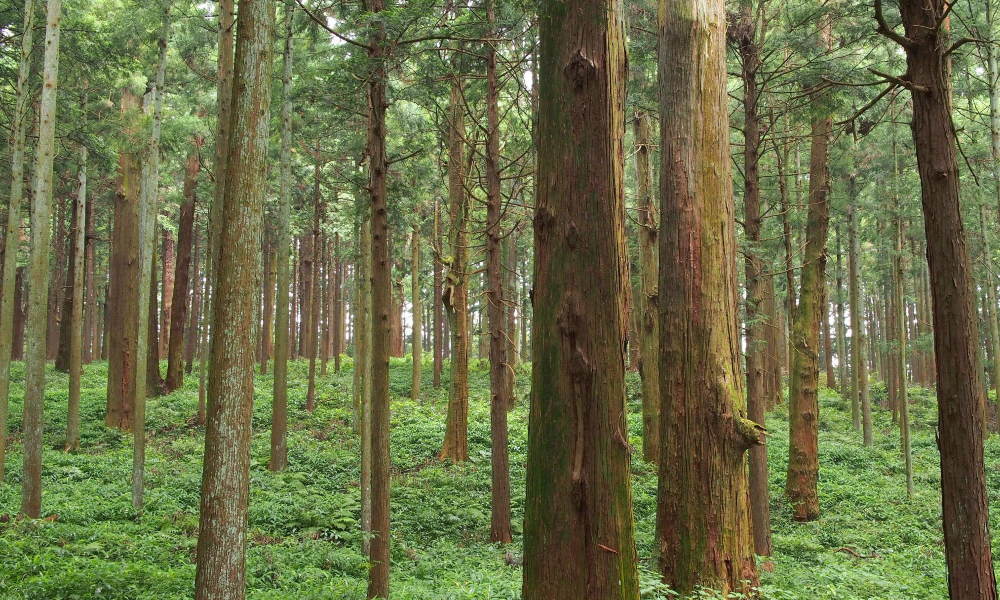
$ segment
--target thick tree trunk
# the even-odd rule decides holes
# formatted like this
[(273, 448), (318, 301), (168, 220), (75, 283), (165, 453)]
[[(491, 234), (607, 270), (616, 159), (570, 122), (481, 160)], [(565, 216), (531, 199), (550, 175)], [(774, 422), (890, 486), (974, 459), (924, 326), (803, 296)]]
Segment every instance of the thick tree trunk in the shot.
[(448, 410), (444, 442), (438, 459), (464, 462), (468, 460), (468, 364), (469, 353), (468, 266), (470, 249), (469, 234), (469, 220), (470, 204), (464, 188), (464, 142), (466, 130), (460, 78), (453, 74), (451, 84), (449, 135), (449, 162), (448, 166), (450, 210), (450, 228), (449, 237), (451, 256), (447, 258), (447, 269), (442, 296), (442, 302), (448, 314), (449, 328), (451, 332), (451, 371)]
[(801, 269), (801, 289), (793, 326), (792, 343), (794, 348), (789, 387), (789, 457), (785, 492), (793, 506), (795, 520), (810, 521), (819, 517), (818, 480), (818, 433), (819, 415), (818, 392), (819, 367), (817, 351), (821, 329), (828, 331), (825, 290), (826, 245), (829, 221), (829, 186), (828, 151), (833, 119), (828, 116), (815, 116), (812, 121), (809, 186), (809, 202), (804, 263)]
[(292, 178), (291, 173), (292, 111), (291, 98), (294, 51), (293, 28), (295, 5), (291, 1), (285, 3), (285, 21), (282, 84), (280, 172), (280, 189), (278, 215), (276, 231), (276, 293), (273, 397), (269, 471), (282, 471), (287, 465), (287, 374), (289, 331), (289, 261), (291, 253), (291, 238), (290, 227)]
[(359, 248), (356, 280), (358, 287), (358, 309), (356, 314), (355, 371), (355, 421), (360, 424), (361, 444), (361, 504), (362, 554), (366, 557), (370, 556), (371, 510), (371, 468), (372, 464), (371, 447), (371, 349), (372, 337), (371, 262), (372, 250), (371, 221), (369, 217), (360, 224), (358, 237)]
[(624, 153), (623, 143), (626, 70), (626, 45), (621, 3), (616, 0), (579, 0), (570, 11), (559, 1), (544, 0), (539, 7), (540, 39), (537, 198), (535, 217), (535, 327), (529, 424), (524, 527), (524, 600), (578, 599), (601, 600), (637, 600), (639, 595), (633, 523), (624, 385), (627, 320), (628, 259), (625, 246)]
[(947, 29), (940, 26), (947, 9), (943, 0), (902, 0), (900, 4), (909, 77), (912, 82), (913, 116), (911, 126), (918, 163), (931, 288), (938, 395), (939, 433), (943, 524), (950, 598), (954, 599), (998, 597), (991, 550), (982, 437), (982, 413), (985, 401), (974, 311), (972, 272), (960, 207), (959, 172), (956, 154), (956, 135), (951, 116), (951, 79)]
[(42, 475), (41, 471), (43, 420), (45, 392), (46, 316), (48, 288), (44, 284), (49, 267), (53, 161), (54, 163), (56, 103), (61, 13), (61, 0), (48, 0), (42, 85), (31, 216), (31, 236), (29, 281), (37, 283), (30, 288), (26, 338), (24, 398), (23, 411), (23, 457), (21, 513), (31, 518), (40, 518)]
[(69, 374), (72, 348), (71, 342), (73, 327), (73, 317), (74, 286), (76, 279), (76, 247), (75, 242), (78, 224), (85, 217), (83, 212), (78, 213), (77, 202), (73, 201), (70, 207), (70, 223), (69, 234), (66, 239), (68, 248), (66, 253), (68, 257), (65, 282), (63, 288), (61, 315), (58, 331), (59, 339), (55, 362), (55, 369)]
[(197, 134), (193, 139), (194, 147), (186, 159), (182, 202), (180, 208), (175, 273), (172, 292), (171, 315), (168, 322), (170, 327), (167, 351), (168, 358), (167, 375), (165, 381), (165, 391), (168, 393), (182, 387), (184, 370), (184, 332), (188, 319), (188, 298), (191, 274), (192, 244), (195, 217), (197, 180), (200, 169), (200, 149), (203, 138)]
[[(497, 71), (496, 44), (488, 44), (487, 49), (487, 142), (485, 166), (487, 187), (487, 221), (486, 225), (487, 279), (486, 299), (488, 303), (489, 341), (491, 452), (491, 524), (490, 541), (504, 544), (512, 542), (508, 425), (507, 412), (510, 405), (508, 347), (504, 307), (506, 303), (503, 282), (501, 208), (499, 78)], [(486, 0), (486, 12), (491, 38), (497, 35), (495, 0)]]
[(705, 3), (660, 1), (659, 78), (661, 139), (660, 330), (660, 370), (662, 399), (660, 472), (657, 499), (656, 551), (663, 580), (680, 594), (691, 594), (700, 585), (722, 592), (750, 594), (757, 582), (747, 469), (747, 449), (763, 442), (760, 426), (748, 420), (739, 361), (740, 351), (737, 299), (737, 254), (731, 176), (726, 84), (726, 13), (722, 0)]
[(658, 297), (658, 235), (659, 209), (655, 206), (653, 192), (653, 179), (650, 161), (651, 148), (650, 115), (644, 112), (637, 112), (633, 121), (633, 129), (636, 146), (637, 203), (639, 210), (639, 248), (640, 282), (636, 310), (639, 323), (639, 337), (633, 343), (640, 347), (639, 371), (642, 385), (642, 419), (643, 459), (654, 464), (659, 463), (660, 433), (659, 322)]
[[(25, 153), (28, 106), (32, 94), (28, 86), (31, 67), (31, 57), (35, 10), (35, 0), (24, 0), (24, 22), (21, 32), (22, 41), (13, 117), (10, 126), (12, 130), (12, 144), (11, 181), (4, 241), (4, 258), (0, 286), (0, 484), (5, 480), (7, 428), (9, 402), (10, 365), (12, 358), (20, 359), (23, 346), (23, 311), (22, 307), (23, 267), (17, 267), (17, 256), (21, 233)], [(22, 318), (15, 319), (16, 314)]]
[[(67, 269), (68, 241), (69, 237), (66, 233), (65, 228), (67, 203), (65, 197), (61, 194), (57, 194), (55, 211), (52, 216), (55, 234), (52, 240), (54, 255), (52, 262), (54, 267), (49, 270), (48, 311), (46, 353), (47, 360), (58, 360), (58, 352), (60, 344), (60, 328)], [(65, 372), (68, 368), (68, 359), (64, 359), (62, 366)]]
[[(110, 266), (110, 287), (107, 305), (106, 331), (108, 332), (108, 390), (105, 425), (126, 430), (131, 429), (135, 399), (137, 341), (139, 324), (135, 317), (139, 310), (138, 220), (139, 216), (140, 168), (138, 155), (122, 150), (119, 155), (118, 178), (114, 203), (112, 254)], [(121, 109), (127, 120), (133, 118), (127, 114), (138, 110), (140, 99), (126, 88), (122, 94)], [(108, 323), (115, 323), (114, 327), (107, 326)], [(137, 135), (134, 130), (128, 135)]]
[(263, 228), (264, 202), (267, 191), (266, 170), (275, 3), (267, 0), (241, 0), (239, 8), (239, 28), (236, 54), (229, 162), (225, 176), (218, 270), (211, 356), (210, 396), (202, 487), (195, 592), (195, 600), (240, 600), (245, 597), (245, 562), (254, 363), (253, 346), (255, 296), (260, 289), (259, 244)]

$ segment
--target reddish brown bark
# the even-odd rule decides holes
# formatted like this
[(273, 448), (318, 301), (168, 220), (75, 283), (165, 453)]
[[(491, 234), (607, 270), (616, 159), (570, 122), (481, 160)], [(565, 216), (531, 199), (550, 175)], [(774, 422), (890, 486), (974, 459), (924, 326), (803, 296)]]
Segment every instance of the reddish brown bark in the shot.
[(202, 137), (197, 135), (194, 139), (194, 147), (188, 155), (185, 165), (183, 200), (180, 207), (176, 261), (169, 323), (167, 374), (164, 385), (167, 393), (182, 387), (184, 370), (183, 357), (185, 327), (188, 321), (189, 306), (188, 301), (191, 273), (192, 250), (193, 242), (197, 182), (200, 169), (200, 152)]

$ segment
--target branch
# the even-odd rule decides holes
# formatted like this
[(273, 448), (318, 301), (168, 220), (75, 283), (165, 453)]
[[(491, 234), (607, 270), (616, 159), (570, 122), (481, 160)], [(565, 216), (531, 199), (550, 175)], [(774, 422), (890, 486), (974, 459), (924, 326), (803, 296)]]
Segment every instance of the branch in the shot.
[(403, 156), (391, 159), (387, 159), (387, 166), (390, 165), (407, 160), (419, 154), (424, 150), (420, 149)]
[(895, 32), (887, 23), (883, 13), (881, 0), (874, 0), (875, 17), (878, 24), (877, 32), (895, 42), (902, 47), (906, 49), (911, 49), (915, 47), (914, 43), (903, 36)]
[(962, 46), (968, 43), (984, 44), (988, 44), (988, 41), (976, 38), (971, 38), (965, 37), (956, 41), (944, 54), (945, 58)]
[(876, 75), (882, 77), (887, 81), (909, 90), (912, 92), (928, 93), (930, 91), (926, 87), (914, 84), (910, 81), (902, 78), (908, 76), (905, 73), (903, 77), (899, 77), (891, 75), (869, 68), (869, 71)]
[(742, 445), (743, 449), (748, 449), (754, 446), (764, 445), (768, 433), (765, 427), (751, 420), (736, 416), (733, 420), (738, 443)]
[(342, 35), (322, 21), (315, 15), (303, 4), (303, 0), (296, 0), (296, 2), (309, 18), (325, 30), (339, 39), (345, 42), (364, 49), (370, 52), (374, 52), (375, 48), (371, 46)]
[(884, 89), (873, 99), (856, 112), (849, 118), (837, 123), (838, 126), (850, 124), (873, 107), (884, 97), (899, 86), (896, 82), (888, 81), (883, 80), (883, 83), (889, 83), (889, 85)]

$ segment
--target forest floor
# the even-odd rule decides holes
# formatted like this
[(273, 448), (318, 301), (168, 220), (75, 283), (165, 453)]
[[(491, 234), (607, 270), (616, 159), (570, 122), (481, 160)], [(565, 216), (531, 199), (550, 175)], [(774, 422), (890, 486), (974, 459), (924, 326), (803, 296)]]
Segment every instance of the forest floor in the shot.
[[(62, 452), (69, 378), (48, 368), (45, 430), (43, 520), (0, 521), (0, 598), (40, 599), (100, 598), (165, 600), (192, 597), (204, 428), (191, 425), (197, 408), (197, 377), (188, 376), (183, 390), (149, 402), (146, 507), (140, 519), (130, 505), (131, 435), (103, 427), (107, 366), (96, 362), (85, 369), (81, 413), (81, 453)], [(947, 597), (940, 518), (939, 471), (933, 428), (937, 416), (932, 392), (911, 390), (916, 494), (911, 501), (906, 497), (898, 434), (885, 410), (875, 412), (875, 447), (865, 449), (851, 426), (849, 408), (835, 391), (821, 391), (820, 470), (821, 520), (806, 524), (795, 524), (782, 493), (787, 453), (787, 418), (782, 405), (768, 416), (771, 505), (775, 551), (772, 572), (762, 572), (762, 597), (772, 599), (938, 599)], [(472, 360), (468, 464), (453, 466), (439, 463), (436, 457), (443, 437), (448, 373), (440, 390), (431, 389), (431, 365), (423, 367), (424, 399), (418, 403), (409, 401), (411, 363), (392, 360), (392, 598), (397, 599), (520, 599), (521, 523), (523, 512), (529, 371), (519, 368), (518, 405), (510, 415), (511, 466), (515, 543), (505, 548), (487, 543), (490, 507), (490, 442), (486, 362)], [(271, 376), (258, 376), (254, 406), (248, 560), (248, 596), (253, 599), (364, 599), (367, 566), (360, 553), (359, 442), (352, 430), (350, 359), (342, 373), (320, 377), (316, 412), (304, 412), (307, 362), (290, 363), (289, 469), (278, 474), (268, 472)], [(643, 599), (671, 598), (658, 584), (652, 570), (656, 477), (652, 466), (633, 456), (633, 490), (638, 552), (643, 565)], [(20, 502), (23, 363), (13, 364), (10, 427), (13, 432), (6, 483), (0, 484), (0, 515), (16, 515)], [(634, 373), (628, 377), (630, 433), (634, 447), (641, 447), (639, 380)], [(985, 449), (989, 490), (1000, 490), (1000, 436), (994, 435)], [(991, 493), (992, 531), (997, 534), (998, 496)], [(884, 389), (873, 387), (873, 402), (884, 399)]]

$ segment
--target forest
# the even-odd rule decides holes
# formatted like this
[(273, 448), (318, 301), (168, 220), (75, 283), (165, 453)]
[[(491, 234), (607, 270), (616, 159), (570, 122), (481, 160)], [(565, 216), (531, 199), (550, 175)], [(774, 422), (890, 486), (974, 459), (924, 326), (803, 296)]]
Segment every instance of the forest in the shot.
[(633, 600), (714, 599), (997, 600), (994, 531), (1000, 511), (1000, 29), (993, 0), (218, 0), (8, 0), (0, 4), (0, 459), (0, 599), (162, 599)]

